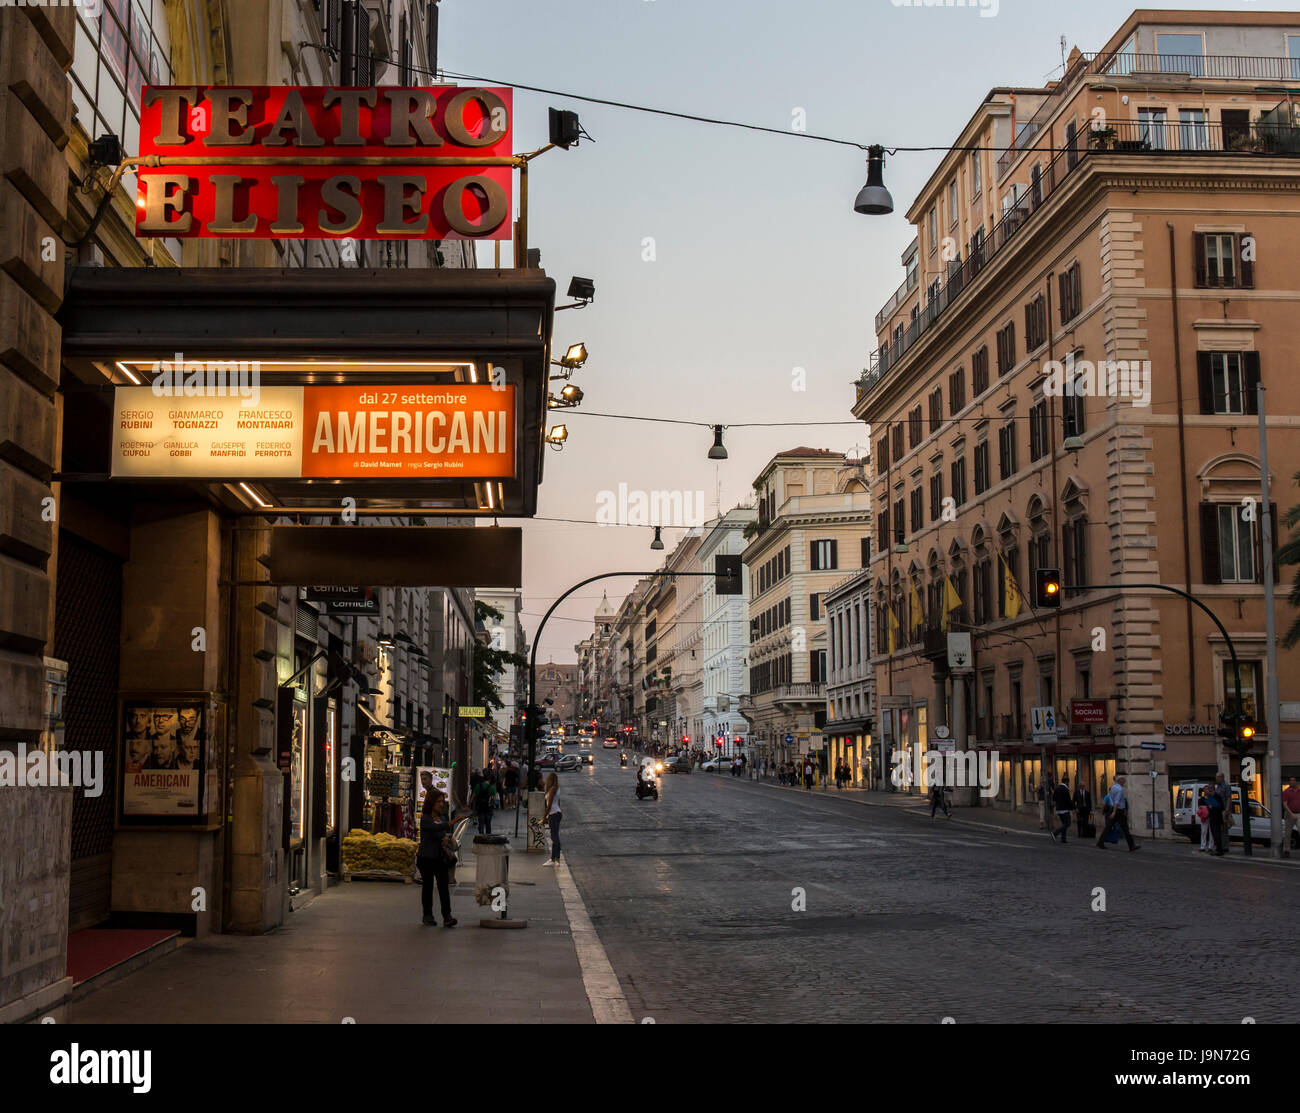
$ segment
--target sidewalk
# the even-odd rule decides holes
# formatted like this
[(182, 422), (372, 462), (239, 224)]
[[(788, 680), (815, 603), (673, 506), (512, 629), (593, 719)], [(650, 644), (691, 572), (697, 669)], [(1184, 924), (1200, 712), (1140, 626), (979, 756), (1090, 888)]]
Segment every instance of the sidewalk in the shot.
[[(1161, 856), (1202, 857), (1216, 861), (1293, 868), (1300, 867), (1300, 855), (1282, 859), (1272, 858), (1268, 847), (1256, 843), (1253, 855), (1246, 857), (1239, 841), (1231, 845), (1229, 854), (1222, 858), (1208, 854), (1202, 855), (1194, 844), (1180, 835), (1166, 833), (1156, 840), (1134, 828), (1132, 832), (1136, 842)], [(756, 783), (778, 790), (810, 796), (843, 797), (868, 806), (895, 808), (930, 822), (930, 804), (927, 796), (863, 789), (837, 789), (832, 783), (814, 787), (811, 791), (801, 786), (780, 785), (773, 779), (765, 778)], [(932, 821), (1015, 835), (1032, 835), (1047, 843), (1051, 841), (1038, 815), (989, 807), (954, 807), (952, 820), (945, 820), (940, 812)], [(1072, 820), (1068, 838), (1071, 845), (1076, 842), (1076, 827)], [(1100, 812), (1094, 812), (1093, 819), (1100, 831), (1102, 825)], [(1126, 850), (1122, 837), (1118, 849)]]
[[(544, 855), (526, 853), (524, 836), (511, 841), (509, 916), (529, 922), (525, 929), (482, 929), (478, 920), (499, 915), (474, 903), (473, 836), (467, 837), (451, 900), (456, 928), (430, 927), (421, 924), (420, 884), (354, 881), (333, 886), (265, 936), (218, 935), (195, 941), (67, 1007), (68, 1023), (341, 1023), (348, 1017), (357, 1023), (583, 1023), (624, 1019), (627, 1008), (566, 868), (543, 867)], [(513, 833), (513, 814), (499, 813), (498, 832)]]

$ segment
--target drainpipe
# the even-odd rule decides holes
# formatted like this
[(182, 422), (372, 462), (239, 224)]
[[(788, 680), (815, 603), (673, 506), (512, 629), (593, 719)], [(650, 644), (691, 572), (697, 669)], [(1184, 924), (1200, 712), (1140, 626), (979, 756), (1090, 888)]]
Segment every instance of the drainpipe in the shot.
[[(1049, 450), (1051, 462), (1052, 489), (1051, 500), (1052, 528), (1052, 544), (1054, 556), (1054, 565), (1058, 568), (1063, 567), (1061, 559), (1060, 531), (1061, 525), (1058, 504), (1059, 493), (1054, 396), (1049, 395)], [(1060, 703), (1063, 686), (1062, 638), (1061, 611), (1057, 608), (1054, 615), (1055, 637), (1055, 691), (1054, 702)], [(1046, 316), (1046, 331), (1049, 363), (1054, 359), (1052, 280), (1055, 274), (1049, 270), (1046, 280), (1045, 310)]]
[[(1180, 465), (1180, 491), (1183, 526), (1184, 583), (1189, 592), (1192, 584), (1191, 571), (1189, 513), (1186, 472), (1187, 463), (1185, 433), (1183, 385), (1181, 363), (1180, 323), (1178, 298), (1174, 227), (1171, 222), (1166, 222), (1169, 240), (1174, 367), (1177, 397), (1178, 437)], [(1188, 721), (1196, 722), (1195, 648), (1192, 605), (1190, 598), (1185, 602), (1186, 618), (1186, 640), (1188, 660)]]

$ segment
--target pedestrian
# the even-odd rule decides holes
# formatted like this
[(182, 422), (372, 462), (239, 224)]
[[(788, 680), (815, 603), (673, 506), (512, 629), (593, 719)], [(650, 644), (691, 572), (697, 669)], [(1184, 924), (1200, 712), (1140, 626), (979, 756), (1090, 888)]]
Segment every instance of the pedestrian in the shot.
[(1083, 838), (1090, 837), (1088, 829), (1092, 804), (1090, 792), (1085, 783), (1080, 778), (1076, 783), (1073, 804), (1076, 817), (1078, 837)]
[(478, 834), (485, 835), (491, 835), (492, 829), (493, 808), (497, 797), (497, 790), (493, 779), (484, 775), (478, 782), (473, 791), (472, 800), (474, 810), (478, 823)]
[(1063, 774), (1060, 782), (1056, 787), (1053, 794), (1053, 803), (1060, 826), (1052, 832), (1054, 841), (1059, 837), (1060, 843), (1065, 844), (1067, 840), (1070, 818), (1073, 808), (1073, 801), (1068, 784), (1068, 776)]
[(421, 877), (421, 896), (424, 924), (430, 926), (438, 925), (432, 910), (433, 887), (437, 886), (444, 927), (453, 928), (457, 922), (451, 914), (449, 874), (455, 856), (448, 844), (451, 834), (451, 827), (445, 815), (447, 798), (443, 793), (433, 788), (433, 775), (425, 771), (421, 776), (426, 792), (419, 825), (420, 841), (417, 853), (417, 864)]
[(1097, 848), (1105, 850), (1105, 840), (1113, 828), (1118, 827), (1126, 839), (1130, 852), (1140, 849), (1131, 835), (1128, 820), (1128, 803), (1125, 789), (1126, 777), (1121, 775), (1116, 778), (1107, 796), (1105, 808), (1107, 816), (1105, 827), (1096, 844)]
[(1221, 771), (1216, 776), (1216, 782), (1210, 792), (1208, 801), (1210, 829), (1215, 848), (1213, 852), (1218, 856), (1227, 855), (1227, 844), (1226, 829), (1230, 822), (1230, 788), (1226, 783), (1224, 775)]
[(814, 782), (814, 770), (810, 759), (805, 759), (804, 765), (805, 789), (812, 790)]
[(947, 818), (951, 819), (951, 811), (945, 797), (945, 790), (941, 780), (935, 779), (931, 784), (930, 796), (932, 805), (931, 819), (935, 818), (936, 810), (941, 809)]
[(1045, 779), (1040, 779), (1036, 794), (1038, 802), (1039, 821), (1040, 829), (1046, 828), (1046, 805), (1048, 798), (1047, 788)]
[(557, 774), (553, 771), (546, 777), (546, 788), (545, 807), (551, 835), (551, 859), (543, 865), (554, 866), (558, 865), (561, 850), (560, 829), (562, 814), (560, 800), (560, 788)]
[(518, 767), (512, 762), (505, 772), (504, 778), (505, 794), (505, 807), (516, 807), (519, 779)]
[(1198, 804), (1196, 814), (1201, 833), (1200, 840), (1199, 852), (1206, 852), (1210, 849), (1211, 839), (1209, 792), (1208, 787), (1202, 786), (1198, 794)]
[(1291, 839), (1291, 832), (1300, 825), (1300, 787), (1295, 776), (1291, 776), (1287, 787), (1282, 794), (1282, 799), (1284, 811), (1284, 822), (1283, 843), (1284, 853), (1290, 847)]

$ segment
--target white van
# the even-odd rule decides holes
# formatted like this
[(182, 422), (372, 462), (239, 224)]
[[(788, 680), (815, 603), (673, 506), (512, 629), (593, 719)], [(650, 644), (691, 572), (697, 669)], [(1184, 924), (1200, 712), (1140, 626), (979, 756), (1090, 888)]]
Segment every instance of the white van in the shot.
[[(1199, 844), (1201, 836), (1200, 825), (1196, 814), (1201, 790), (1213, 791), (1213, 782), (1200, 781), (1176, 782), (1173, 788), (1173, 830), (1185, 835), (1194, 843)], [(1269, 843), (1271, 839), (1271, 813), (1259, 801), (1249, 798), (1252, 843)], [(1232, 815), (1228, 833), (1230, 839), (1242, 840), (1243, 834), (1240, 786), (1234, 783), (1231, 787), (1232, 793)], [(1298, 841), (1293, 833), (1293, 845)]]

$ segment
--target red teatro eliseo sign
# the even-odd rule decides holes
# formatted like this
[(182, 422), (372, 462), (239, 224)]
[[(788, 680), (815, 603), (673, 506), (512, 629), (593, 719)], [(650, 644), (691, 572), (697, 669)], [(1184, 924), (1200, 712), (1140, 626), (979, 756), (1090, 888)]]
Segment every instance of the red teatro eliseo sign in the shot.
[(177, 237), (418, 239), (511, 238), (512, 104), (509, 88), (406, 87), (242, 87), (150, 86), (143, 89), (137, 207), (137, 235)]

